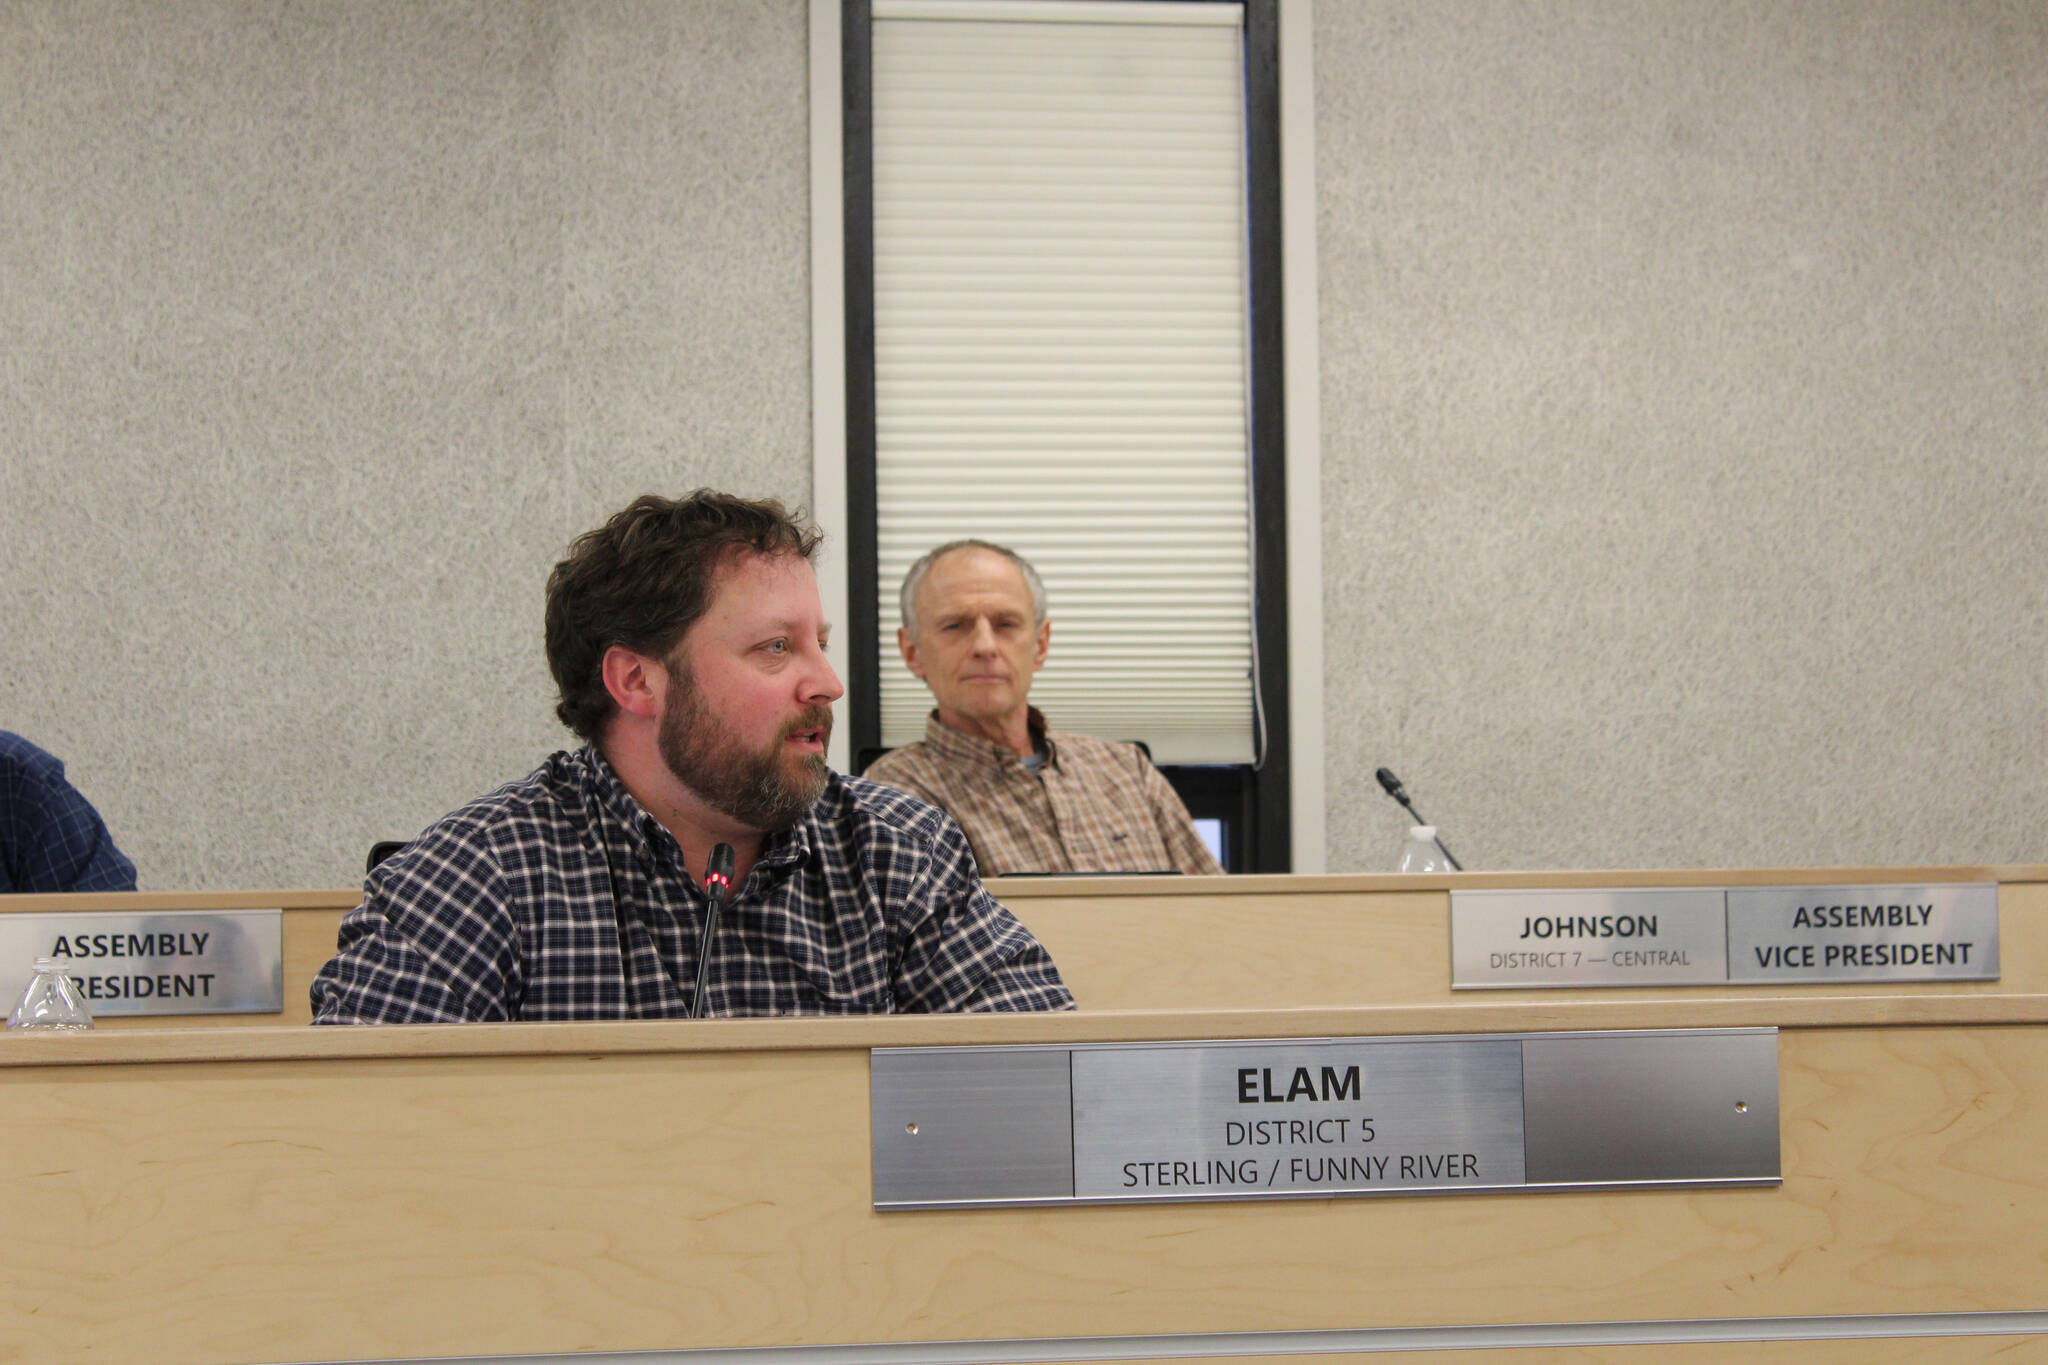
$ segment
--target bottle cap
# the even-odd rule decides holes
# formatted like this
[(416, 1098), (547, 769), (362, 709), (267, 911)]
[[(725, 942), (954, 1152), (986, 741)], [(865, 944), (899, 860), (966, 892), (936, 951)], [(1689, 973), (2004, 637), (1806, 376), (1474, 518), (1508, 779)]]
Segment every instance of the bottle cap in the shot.
[(34, 962), (34, 971), (39, 973), (44, 972), (56, 972), (63, 971), (66, 965), (64, 961), (54, 957), (38, 957)]
[(1414, 839), (1433, 841), (1437, 835), (1436, 827), (1427, 825), (1411, 826), (1410, 837)]

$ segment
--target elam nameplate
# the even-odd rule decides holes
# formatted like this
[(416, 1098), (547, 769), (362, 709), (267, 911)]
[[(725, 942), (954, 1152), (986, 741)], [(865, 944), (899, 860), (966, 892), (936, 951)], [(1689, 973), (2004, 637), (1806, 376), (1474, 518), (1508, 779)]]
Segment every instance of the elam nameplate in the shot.
[(871, 1056), (873, 1204), (889, 1209), (1761, 1184), (1779, 1180), (1776, 1032), (1772, 1028), (1159, 1044), (878, 1049)]

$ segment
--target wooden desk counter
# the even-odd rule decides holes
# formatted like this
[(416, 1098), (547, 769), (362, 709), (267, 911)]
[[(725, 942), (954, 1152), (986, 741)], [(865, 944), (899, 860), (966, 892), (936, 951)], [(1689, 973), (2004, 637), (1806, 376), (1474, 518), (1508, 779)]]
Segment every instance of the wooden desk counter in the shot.
[[(1312, 876), (1008, 879), (990, 885), (1047, 946), (1084, 1008), (1145, 1009), (1340, 1006), (1364, 1003), (1417, 1004), (1479, 998), (1681, 999), (1700, 987), (1456, 992), (1451, 991), (1450, 890), (1718, 886), (1997, 884), (2001, 926), (2001, 980), (1943, 984), (1944, 994), (2048, 993), (2048, 865), (2002, 867), (1772, 869)], [(1781, 988), (1796, 995), (1914, 994), (1925, 985), (1856, 983)]]
[[(1085, 1009), (1281, 1009), (1306, 1006), (1444, 1003), (1470, 995), (1450, 991), (1449, 893), (1452, 888), (1657, 887), (1732, 885), (1903, 885), (1972, 882), (1999, 884), (2002, 980), (1944, 985), (1944, 992), (1990, 995), (2048, 993), (2048, 865), (2009, 866), (1569, 872), (1490, 872), (1421, 876), (1082, 877), (997, 879), (990, 887), (1047, 945)], [(323, 890), (0, 897), (0, 914), (283, 907), (284, 985), (283, 1015), (197, 1015), (105, 1019), (109, 1028), (269, 1026), (310, 1023), (307, 989), (314, 973), (331, 957), (341, 916), (360, 901), (359, 888)], [(1492, 997), (1678, 998), (1695, 990), (1485, 991)], [(1797, 994), (1914, 994), (1921, 984), (1790, 987)]]
[[(928, 1359), (1049, 1358), (1064, 1337), (1143, 1347), (1160, 1334), (1217, 1333), (1245, 1359), (1296, 1349), (1300, 1340), (1228, 1334), (1434, 1332), (1465, 1325), (1651, 1324), (2048, 1311), (2048, 994), (1944, 990), (1817, 994), (1712, 991), (1672, 1000), (1494, 997), (1370, 1008), (421, 1028), (162, 1030), (0, 1038), (0, 1359), (24, 1362), (265, 1362), (753, 1347), (809, 1348), (916, 1342), (969, 1343)], [(868, 1054), (876, 1046), (1346, 1036), (1778, 1024), (1784, 1184), (1756, 1189), (1349, 1198), (879, 1214), (869, 1202)], [(1372, 1360), (1619, 1361), (1813, 1361), (2039, 1359), (2048, 1335), (1967, 1336), (1969, 1319), (1951, 1333), (1878, 1342), (1524, 1349), (1481, 1354), (1374, 1353)], [(1095, 1356), (1142, 1359), (1184, 1354), (1170, 1343)]]

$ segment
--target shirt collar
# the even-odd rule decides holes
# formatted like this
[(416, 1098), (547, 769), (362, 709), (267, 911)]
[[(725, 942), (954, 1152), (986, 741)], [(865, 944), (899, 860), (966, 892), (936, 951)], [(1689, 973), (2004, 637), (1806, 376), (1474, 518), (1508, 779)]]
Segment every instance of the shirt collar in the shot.
[[(683, 868), (694, 884), (694, 876), (684, 864), (683, 854), (673, 834), (639, 803), (595, 745), (589, 745), (576, 755), (590, 775), (590, 784), (606, 822), (622, 830), (635, 858), (644, 861), (663, 860)], [(818, 804), (824, 803), (825, 796), (791, 828), (766, 836), (755, 868), (774, 870), (803, 864), (817, 845)]]
[[(928, 716), (924, 742), (937, 756), (956, 764), (994, 769), (1007, 765), (1022, 766), (1019, 756), (1004, 746), (977, 735), (969, 735), (945, 726), (935, 708)], [(1058, 767), (1056, 747), (1048, 736), (1045, 717), (1034, 705), (1027, 708), (1027, 727), (1034, 749), (1045, 752), (1048, 766)]]
[(826, 798), (821, 794), (820, 800), (800, 819), (788, 829), (770, 834), (764, 840), (761, 852), (755, 863), (756, 871), (776, 872), (800, 866), (809, 860), (817, 843), (818, 808)]
[(659, 853), (665, 859), (681, 862), (680, 849), (673, 837), (634, 797), (595, 745), (589, 745), (576, 755), (589, 773), (590, 787), (596, 798), (600, 816), (609, 824), (623, 831), (632, 854), (637, 860), (650, 861)]

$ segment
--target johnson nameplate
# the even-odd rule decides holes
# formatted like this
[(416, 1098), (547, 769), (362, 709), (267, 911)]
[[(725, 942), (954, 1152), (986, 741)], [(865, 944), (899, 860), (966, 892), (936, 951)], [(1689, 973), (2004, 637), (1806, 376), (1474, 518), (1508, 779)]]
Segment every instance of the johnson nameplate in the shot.
[(1561, 988), (1865, 981), (1995, 980), (1999, 976), (1997, 887), (1988, 883), (1959, 885), (1481, 890), (1451, 892), (1453, 988)]

